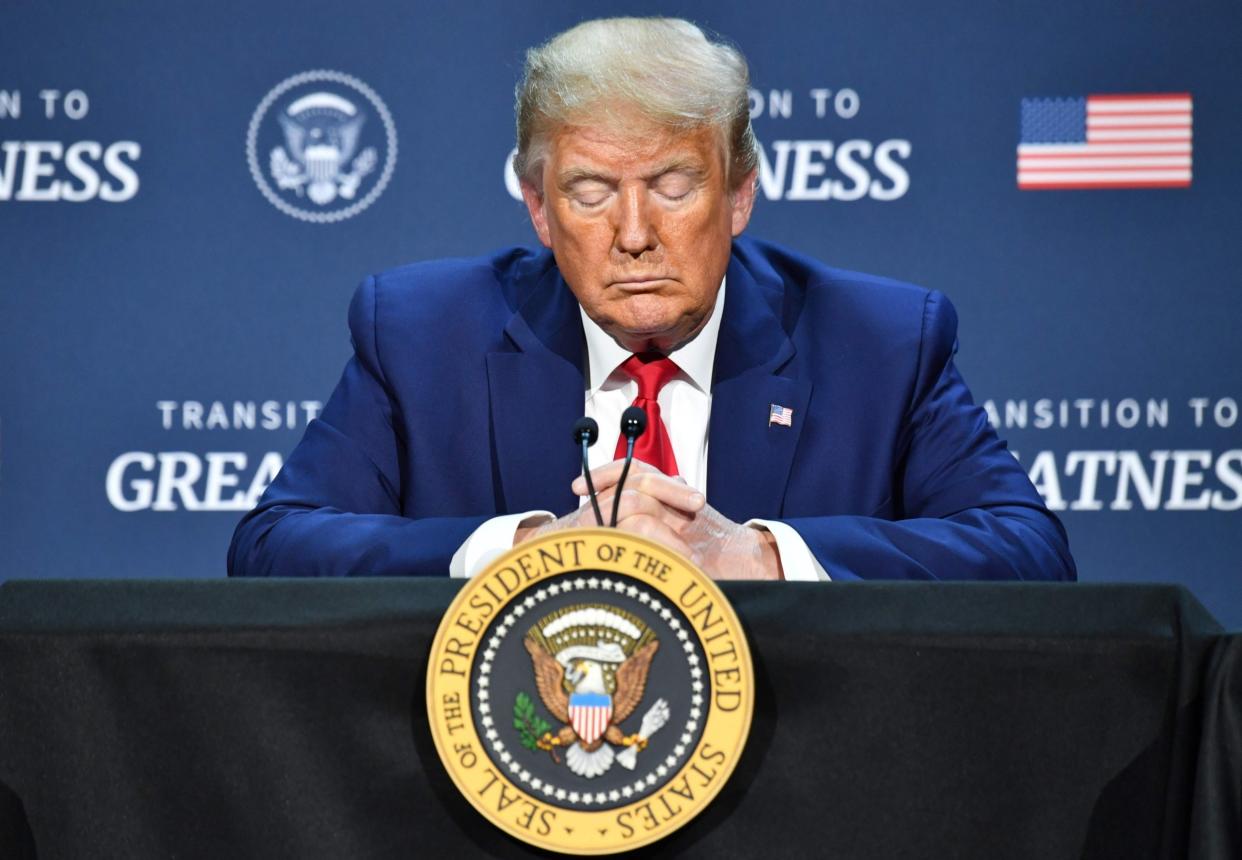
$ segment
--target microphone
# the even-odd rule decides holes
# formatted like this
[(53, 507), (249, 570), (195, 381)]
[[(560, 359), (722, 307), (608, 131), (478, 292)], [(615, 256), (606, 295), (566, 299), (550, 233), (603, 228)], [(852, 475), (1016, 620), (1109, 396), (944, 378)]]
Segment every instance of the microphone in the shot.
[(588, 448), (595, 443), (598, 438), (598, 423), (590, 417), (582, 417), (575, 422), (572, 433), (574, 442), (581, 445), (582, 464), (583, 472), (588, 489), (590, 500), (598, 525), (602, 527), (604, 523), (591, 476), (588, 459)]
[(627, 441), (626, 455), (623, 469), (615, 490), (611, 521), (611, 526), (616, 527), (621, 495), (633, 457), (636, 439), (645, 432), (647, 425), (647, 416), (643, 409), (635, 406), (631, 406), (626, 408), (622, 414), (620, 425), (620, 431)]

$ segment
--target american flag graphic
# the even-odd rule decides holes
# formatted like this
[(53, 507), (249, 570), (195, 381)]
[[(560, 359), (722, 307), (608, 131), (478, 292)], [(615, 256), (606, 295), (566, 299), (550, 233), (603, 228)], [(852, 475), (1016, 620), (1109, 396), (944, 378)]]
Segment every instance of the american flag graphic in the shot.
[(609, 725), (612, 713), (612, 700), (610, 695), (594, 693), (575, 693), (570, 696), (569, 707), (570, 723), (583, 743), (589, 745), (603, 735)]
[(788, 427), (792, 427), (792, 409), (774, 404), (770, 404), (769, 427), (774, 424)]
[(1026, 98), (1021, 101), (1021, 136), (1017, 151), (1017, 180), (1020, 190), (1189, 187), (1192, 179), (1192, 96), (1188, 93), (1095, 95), (1073, 98)]

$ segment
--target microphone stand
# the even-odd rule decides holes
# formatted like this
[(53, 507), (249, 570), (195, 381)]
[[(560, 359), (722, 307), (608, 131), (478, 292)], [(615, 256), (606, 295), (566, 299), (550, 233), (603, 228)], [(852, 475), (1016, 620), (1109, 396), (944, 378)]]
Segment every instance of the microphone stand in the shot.
[(647, 419), (644, 411), (635, 406), (630, 406), (623, 413), (621, 419), (621, 432), (627, 440), (627, 450), (622, 472), (617, 484), (612, 508), (611, 527), (616, 527), (622, 491), (632, 462), (636, 440), (645, 431), (647, 424)]
[(584, 417), (576, 422), (573, 429), (573, 435), (575, 442), (580, 442), (583, 474), (588, 488), (590, 500), (598, 526), (602, 527), (604, 522), (589, 468), (588, 449), (598, 438), (598, 423), (589, 417)]

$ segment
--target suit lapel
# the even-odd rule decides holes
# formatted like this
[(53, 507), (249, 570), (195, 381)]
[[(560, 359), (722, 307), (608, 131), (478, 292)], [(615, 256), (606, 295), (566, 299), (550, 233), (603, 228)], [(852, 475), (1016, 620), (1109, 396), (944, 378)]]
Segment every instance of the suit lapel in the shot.
[[(709, 435), (707, 496), (710, 504), (726, 516), (739, 522), (752, 518), (779, 518), (796, 448), (805, 421), (812, 388), (810, 381), (776, 374), (792, 360), (795, 351), (776, 314), (780, 306), (780, 291), (760, 285), (734, 255), (730, 262), (723, 318), (717, 346), (712, 391), (712, 408)], [(770, 424), (769, 417), (772, 404), (792, 409), (792, 427)]]
[[(716, 351), (709, 436), (708, 497), (711, 504), (731, 519), (778, 518), (811, 394), (810, 381), (779, 374), (792, 360), (795, 350), (779, 321), (780, 289), (759, 284), (735, 255), (730, 261), (724, 313)], [(567, 431), (584, 410), (583, 335), (577, 303), (555, 267), (538, 281), (530, 296), (506, 326), (505, 335), (515, 350), (490, 353), (487, 358), (493, 446), (504, 511), (550, 509), (559, 515), (575, 509), (577, 502), (568, 485), (580, 470), (580, 460)], [(771, 405), (792, 409), (792, 427), (769, 424)]]
[(583, 412), (584, 384), (582, 369), (583, 334), (576, 302), (554, 267), (540, 279), (529, 298), (507, 324), (505, 335), (516, 350), (488, 354), (487, 367), (492, 422), (491, 433), (504, 512), (549, 509), (559, 515), (572, 511), (578, 504), (568, 485), (580, 471), (580, 457), (571, 443), (569, 430)]

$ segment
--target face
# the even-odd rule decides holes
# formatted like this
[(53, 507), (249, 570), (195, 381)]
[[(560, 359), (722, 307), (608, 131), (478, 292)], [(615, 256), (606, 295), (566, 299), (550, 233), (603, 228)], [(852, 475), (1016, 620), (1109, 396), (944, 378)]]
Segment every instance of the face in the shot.
[(523, 195), (536, 231), (543, 244), (552, 249), (560, 271), (587, 315), (628, 351), (670, 352), (694, 337), (709, 318), (728, 263), (732, 239), (746, 227), (753, 203), (753, 175), (744, 178), (735, 191), (729, 188), (725, 157), (716, 132), (710, 128), (681, 133), (641, 123), (621, 132), (573, 126), (562, 128), (549, 142), (540, 188), (523, 182)]

